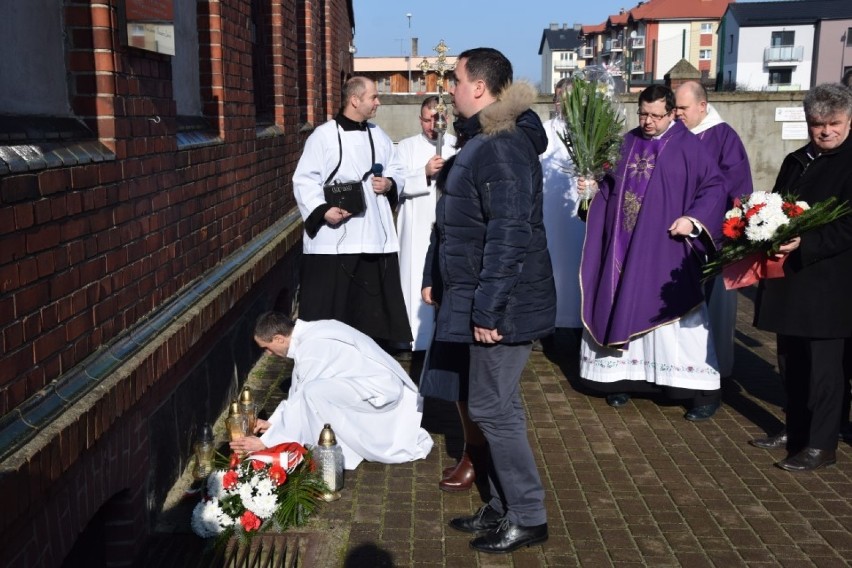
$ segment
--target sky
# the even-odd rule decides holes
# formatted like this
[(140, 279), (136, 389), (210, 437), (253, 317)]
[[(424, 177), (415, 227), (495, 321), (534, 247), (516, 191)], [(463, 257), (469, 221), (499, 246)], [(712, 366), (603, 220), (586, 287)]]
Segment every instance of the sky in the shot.
[[(418, 37), (418, 58), (415, 63), (425, 55), (435, 55), (433, 48), (443, 39), (449, 48), (448, 55), (455, 55), (466, 49), (477, 47), (493, 47), (504, 53), (513, 64), (515, 79), (526, 79), (535, 85), (541, 81), (541, 58), (538, 53), (543, 31), (550, 23), (591, 25), (603, 23), (609, 15), (618, 13), (621, 8), (629, 9), (637, 5), (638, 1), (612, 0), (459, 0), (445, 2), (438, 1), (382, 0), (353, 0), (355, 23), (355, 44), (358, 57), (383, 56), (403, 56), (409, 53), (410, 37)], [(409, 31), (409, 19), (405, 14), (411, 14)]]

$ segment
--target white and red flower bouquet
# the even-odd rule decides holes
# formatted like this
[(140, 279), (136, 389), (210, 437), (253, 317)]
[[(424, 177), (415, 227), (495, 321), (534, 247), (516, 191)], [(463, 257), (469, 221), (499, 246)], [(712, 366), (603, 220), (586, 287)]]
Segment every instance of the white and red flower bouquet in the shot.
[(777, 258), (776, 254), (781, 245), (810, 230), (825, 225), (849, 213), (850, 209), (848, 203), (838, 204), (834, 197), (811, 206), (793, 197), (770, 192), (758, 191), (735, 200), (734, 207), (726, 213), (722, 228), (724, 240), (721, 250), (703, 268), (705, 280), (721, 273), (727, 290), (750, 285), (764, 278), (783, 277), (783, 264), (785, 257)]
[(242, 538), (262, 529), (271, 528), (278, 531), (305, 524), (318, 505), (322, 493), (326, 488), (307, 450), (298, 443), (285, 443), (266, 450), (249, 454), (242, 459), (233, 453), (224, 468), (216, 470), (208, 476), (203, 499), (193, 510), (191, 524), (193, 531), (202, 538), (234, 534)]

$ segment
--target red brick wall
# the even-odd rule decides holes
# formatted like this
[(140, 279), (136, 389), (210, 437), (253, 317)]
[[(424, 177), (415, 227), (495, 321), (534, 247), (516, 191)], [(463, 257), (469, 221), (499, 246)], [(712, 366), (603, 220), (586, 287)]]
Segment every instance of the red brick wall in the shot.
[[(285, 135), (257, 140), (255, 135), (248, 0), (199, 1), (202, 96), (206, 112), (225, 143), (199, 149), (178, 151), (169, 57), (120, 46), (115, 3), (68, 2), (66, 18), (71, 43), (68, 53), (73, 88), (72, 107), (116, 154), (114, 161), (0, 177), (0, 335), (4, 356), (0, 371), (0, 415), (6, 413), (136, 321), (271, 224), (294, 205), (289, 183), (304, 137), (297, 132), (304, 114), (317, 126), (337, 110), (341, 72), (347, 72), (350, 25), (345, 1), (276, 1), (275, 30), (287, 32), (275, 44), (276, 117)], [(312, 40), (298, 51), (296, 27)], [(317, 26), (333, 27), (331, 34)]]
[[(318, 125), (330, 117), (339, 105), (340, 77), (351, 71), (349, 4), (347, 0), (270, 0), (269, 10), (274, 91), (274, 120), (283, 135), (256, 137), (250, 33), (250, 0), (214, 0), (198, 2), (201, 92), (205, 115), (223, 143), (179, 151), (170, 57), (120, 45), (118, 0), (89, 1), (67, 0), (65, 16), (72, 109), (116, 156), (112, 161), (0, 176), (0, 411), (3, 416), (131, 326), (294, 208), (290, 179), (306, 136), (298, 131), (306, 120)], [(151, 355), (124, 381), (111, 387), (81, 416), (39, 435), (38, 448), (3, 473), (0, 502), (11, 503), (0, 522), (0, 554), (8, 543), (21, 544), (20, 566), (58, 565), (94, 512), (118, 493), (138, 534), (127, 550), (137, 547), (146, 529), (134, 523), (147, 517), (146, 503), (136, 493), (149, 468), (145, 440), (130, 439), (143, 433), (149, 410), (170, 397), (180, 380), (172, 371), (223, 315), (220, 306), (207, 312), (160, 351)], [(252, 279), (229, 290), (233, 306), (263, 274), (253, 274)]]

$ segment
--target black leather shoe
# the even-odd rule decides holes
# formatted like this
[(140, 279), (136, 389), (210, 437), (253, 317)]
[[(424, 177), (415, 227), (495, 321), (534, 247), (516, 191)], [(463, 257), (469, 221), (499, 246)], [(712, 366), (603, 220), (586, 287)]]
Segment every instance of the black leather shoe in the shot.
[(500, 554), (509, 553), (519, 548), (545, 542), (548, 538), (548, 528), (547, 523), (534, 526), (521, 526), (512, 523), (504, 518), (496, 529), (474, 539), (470, 543), (470, 547), (481, 552)]
[(627, 404), (630, 399), (630, 395), (626, 393), (617, 393), (615, 394), (611, 394), (606, 396), (606, 401), (609, 406), (616, 408), (621, 407)]
[(807, 447), (801, 451), (782, 460), (775, 464), (780, 468), (789, 471), (809, 471), (821, 468), (836, 463), (836, 454), (835, 450), (824, 450)]
[(691, 421), (702, 421), (710, 419), (720, 407), (720, 403), (716, 402), (716, 403), (707, 404), (694, 407), (684, 414), (684, 419)]
[(777, 449), (786, 447), (788, 440), (786, 429), (778, 434), (772, 436), (750, 440), (748, 443), (753, 446), (764, 449)]
[(473, 533), (477, 533), (490, 530), (495, 529), (500, 525), (503, 515), (494, 510), (490, 505), (486, 504), (477, 511), (474, 515), (455, 518), (449, 522), (450, 527), (462, 532)]

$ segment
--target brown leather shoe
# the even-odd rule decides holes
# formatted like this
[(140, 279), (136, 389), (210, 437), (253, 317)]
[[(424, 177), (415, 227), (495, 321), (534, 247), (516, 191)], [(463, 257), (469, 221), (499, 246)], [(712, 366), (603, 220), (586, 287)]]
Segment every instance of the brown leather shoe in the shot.
[(775, 464), (780, 468), (789, 471), (810, 471), (834, 464), (836, 463), (836, 454), (835, 450), (825, 450), (807, 447), (793, 455), (791, 455)]
[(478, 446), (472, 445), (466, 445), (462, 454), (462, 458), (456, 466), (446, 475), (442, 479), (439, 483), (439, 489), (448, 492), (458, 492), (470, 490), (475, 481), (478, 474), (484, 479), (487, 474), (489, 457), (487, 445)]
[(777, 449), (786, 447), (788, 440), (788, 436), (786, 430), (784, 430), (777, 435), (749, 440), (748, 443), (753, 446), (764, 449)]
[(449, 492), (459, 492), (469, 490), (473, 484), (476, 478), (474, 467), (469, 455), (466, 451), (457, 465), (451, 473), (439, 482), (439, 487), (442, 491)]

